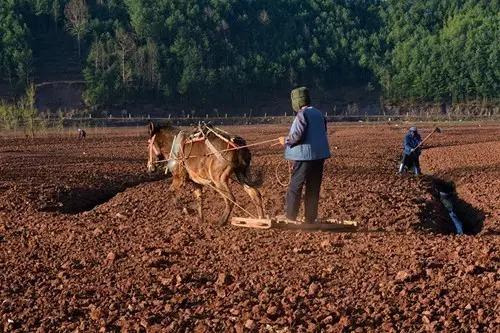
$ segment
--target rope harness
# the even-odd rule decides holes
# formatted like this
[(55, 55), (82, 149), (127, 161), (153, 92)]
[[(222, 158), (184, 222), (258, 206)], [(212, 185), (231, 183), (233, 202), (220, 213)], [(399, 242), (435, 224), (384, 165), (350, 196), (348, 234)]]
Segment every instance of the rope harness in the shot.
[[(182, 131), (175, 137), (168, 158), (166, 159), (155, 141), (156, 134), (151, 137), (148, 141), (149, 145), (150, 157), (152, 152), (157, 157), (157, 161), (151, 162), (155, 164), (166, 163), (173, 161), (179, 161), (182, 168), (187, 166), (183, 163), (190, 158), (206, 157), (214, 155), (220, 159), (225, 159), (223, 153), (266, 144), (273, 143), (270, 148), (279, 144), (279, 139), (277, 138), (244, 145), (238, 145), (220, 133), (229, 134), (221, 129), (215, 127), (215, 130), (210, 126), (204, 123), (198, 125), (198, 129), (186, 139), (182, 139), (177, 153), (173, 150), (179, 135), (185, 135)], [(251, 217), (256, 218), (256, 216), (247, 210), (214, 186), (210, 184), (204, 184), (216, 191), (233, 204)], [(202, 155), (191, 155), (193, 144), (198, 142), (204, 142), (210, 151)], [(289, 185), (291, 177), (291, 163), (285, 160), (288, 164), (288, 171), (289, 175), (287, 183), (280, 180), (279, 173), (279, 169), (284, 162), (280, 162), (275, 169), (275, 176), (279, 185), (286, 187)], [(218, 150), (210, 141), (207, 136), (209, 132), (228, 144), (226, 149)], [(191, 147), (186, 155), (186, 146)]]
[(206, 185), (214, 190), (229, 201), (233, 203), (236, 207), (240, 209), (247, 214), (253, 218), (257, 218), (258, 217), (254, 214), (253, 214), (244, 208), (240, 205), (234, 200), (233, 200), (219, 190), (214, 186), (208, 183), (204, 185)]
[[(172, 150), (168, 159), (160, 159), (154, 162), (155, 164), (166, 163), (172, 160), (179, 160), (183, 161), (190, 158), (209, 157), (207, 156), (216, 155), (219, 157), (223, 157), (221, 153), (257, 146), (275, 142), (271, 147), (277, 144), (279, 140), (278, 138), (263, 141), (251, 144), (242, 145), (238, 145), (229, 139), (218, 133), (217, 131), (228, 133), (218, 128), (215, 130), (203, 123), (203, 127), (199, 126), (198, 132), (194, 133), (190, 138), (182, 143), (180, 151), (183, 156), (179, 157), (172, 156)], [(202, 141), (204, 141), (211, 152), (200, 155), (196, 155), (184, 154), (184, 148), (186, 144), (190, 144)], [(208, 139), (203, 129), (205, 129), (227, 143), (228, 148), (218, 151)], [(155, 136), (154, 134), (149, 141), (152, 150), (157, 157), (163, 155), (154, 142)]]
[[(292, 164), (290, 161), (286, 160), (283, 160), (279, 163), (278, 163), (275, 169), (275, 176), (277, 183), (283, 187), (288, 187), (291, 181), (292, 169)], [(285, 162), (286, 162), (288, 167), (288, 178), (286, 182), (283, 182), (280, 177), (279, 174), (280, 173), (279, 171), (282, 166), (284, 163)]]

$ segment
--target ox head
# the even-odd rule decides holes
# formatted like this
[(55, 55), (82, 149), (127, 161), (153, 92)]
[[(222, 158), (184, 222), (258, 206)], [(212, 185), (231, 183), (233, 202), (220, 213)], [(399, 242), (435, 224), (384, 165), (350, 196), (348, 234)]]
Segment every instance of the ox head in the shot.
[(160, 161), (165, 161), (165, 156), (162, 151), (162, 146), (160, 143), (160, 138), (162, 134), (160, 133), (159, 128), (156, 127), (153, 122), (150, 122), (148, 128), (149, 135), (148, 144), (148, 156), (147, 169), (150, 173), (156, 171)]

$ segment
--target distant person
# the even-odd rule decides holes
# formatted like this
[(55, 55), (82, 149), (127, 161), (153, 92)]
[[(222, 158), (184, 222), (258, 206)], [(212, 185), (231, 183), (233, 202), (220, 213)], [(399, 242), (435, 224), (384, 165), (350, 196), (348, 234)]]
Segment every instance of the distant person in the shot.
[(288, 137), (279, 137), (280, 142), (285, 148), (285, 158), (293, 163), (291, 179), (286, 196), (286, 219), (296, 221), (300, 206), (303, 185), (305, 185), (305, 195), (304, 199), (305, 215), (305, 223), (315, 223), (317, 216), (320, 190), (321, 186), (325, 159), (330, 158), (330, 153), (327, 135), (327, 131), (326, 120), (321, 112), (312, 106), (310, 99), (308, 88), (302, 87), (291, 91), (292, 108), (297, 113), (290, 129)]
[(84, 130), (80, 128), (78, 128), (78, 139), (80, 140), (84, 140), (86, 138), (86, 134), (85, 130)]
[(421, 173), (420, 165), (419, 161), (419, 157), (421, 153), (421, 149), (419, 145), (422, 141), (421, 137), (416, 127), (411, 127), (406, 135), (405, 135), (403, 143), (404, 150), (403, 153), (403, 158), (399, 168), (399, 174), (404, 173), (406, 169), (414, 169), (415, 175), (420, 175)]

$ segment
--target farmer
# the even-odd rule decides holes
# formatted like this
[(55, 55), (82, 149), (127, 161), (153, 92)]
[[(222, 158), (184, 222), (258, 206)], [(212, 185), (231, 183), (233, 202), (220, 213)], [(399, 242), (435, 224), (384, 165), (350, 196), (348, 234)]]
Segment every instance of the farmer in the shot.
[(299, 210), (303, 186), (305, 183), (305, 193), (304, 202), (306, 223), (314, 223), (317, 217), (320, 189), (322, 180), (324, 161), (331, 156), (327, 136), (327, 131), (326, 120), (320, 111), (311, 106), (309, 92), (306, 87), (301, 87), (291, 91), (292, 108), (297, 113), (290, 129), (288, 137), (279, 137), (280, 142), (285, 148), (285, 158), (293, 162), (293, 166), (291, 179), (286, 196), (286, 219), (296, 221)]
[(419, 145), (422, 141), (421, 137), (416, 127), (410, 127), (410, 128), (404, 139), (403, 144), (404, 149), (403, 154), (403, 158), (399, 168), (399, 174), (402, 174), (407, 167), (409, 169), (413, 167), (414, 169), (415, 175), (420, 175), (421, 173), (419, 161), (419, 157), (421, 152)]
[(84, 140), (86, 138), (86, 134), (85, 130), (84, 130), (80, 128), (78, 128), (78, 139), (80, 140)]

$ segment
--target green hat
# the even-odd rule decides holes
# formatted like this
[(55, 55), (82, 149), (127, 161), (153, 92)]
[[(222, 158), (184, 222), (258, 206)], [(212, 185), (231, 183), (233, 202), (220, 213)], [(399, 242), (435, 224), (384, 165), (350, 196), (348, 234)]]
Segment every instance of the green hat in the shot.
[(293, 89), (291, 92), (291, 98), (292, 106), (293, 110), (297, 112), (298, 111), (304, 106), (310, 105), (310, 97), (308, 89), (305, 87), (298, 87), (300, 88)]

